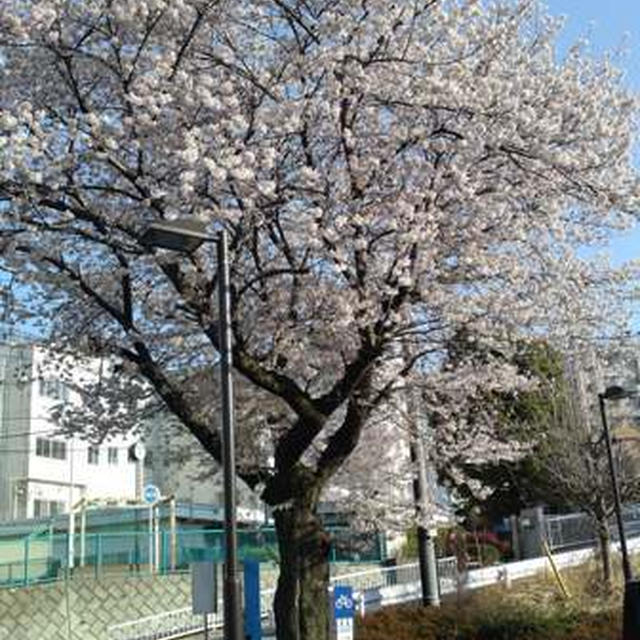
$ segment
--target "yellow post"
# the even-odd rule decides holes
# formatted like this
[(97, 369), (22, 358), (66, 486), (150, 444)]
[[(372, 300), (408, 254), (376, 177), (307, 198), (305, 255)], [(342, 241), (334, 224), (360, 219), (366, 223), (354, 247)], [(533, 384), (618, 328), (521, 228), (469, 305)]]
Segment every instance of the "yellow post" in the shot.
[(550, 549), (546, 540), (542, 539), (541, 542), (542, 547), (548, 559), (557, 582), (563, 595), (565, 599), (570, 599), (570, 594), (559, 572), (552, 555)]

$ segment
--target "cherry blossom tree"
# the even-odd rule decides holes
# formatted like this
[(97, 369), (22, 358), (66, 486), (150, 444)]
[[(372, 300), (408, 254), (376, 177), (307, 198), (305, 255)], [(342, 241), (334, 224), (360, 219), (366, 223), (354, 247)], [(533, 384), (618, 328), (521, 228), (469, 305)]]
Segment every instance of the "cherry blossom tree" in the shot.
[[(267, 426), (273, 464), (242, 463), (238, 472), (274, 509), (282, 563), (275, 604), (278, 639), (328, 638), (327, 537), (314, 511), (320, 495), (366, 434), (375, 432), (374, 412), (394, 397), (398, 382), (416, 374), (432, 376), (433, 384), (449, 385), (452, 372), (440, 371), (443, 345), (461, 327), (498, 337), (521, 331), (538, 333), (596, 321), (602, 309), (600, 294), (590, 296), (591, 285), (613, 282), (606, 264), (593, 267), (574, 255), (576, 245), (603, 240), (610, 231), (634, 223), (639, 184), (630, 160), (635, 102), (607, 60), (591, 61), (577, 46), (559, 63), (552, 46), (559, 24), (541, 15), (532, 0), (485, 4), (472, 0), (362, 0), (3, 0), (0, 18), (0, 175), (2, 264), (33, 291), (29, 312), (50, 315), (56, 339), (120, 357), (127, 371), (142, 376), (213, 457), (220, 460), (220, 436), (205, 410), (191, 402), (182, 372), (214, 362), (220, 340), (212, 295), (217, 283), (216, 263), (206, 247), (185, 256), (141, 246), (141, 235), (150, 223), (184, 217), (201, 220), (212, 234), (224, 226), (231, 237), (233, 359), (236, 371), (279, 405)], [(476, 370), (456, 373), (456, 388), (480, 384)]]

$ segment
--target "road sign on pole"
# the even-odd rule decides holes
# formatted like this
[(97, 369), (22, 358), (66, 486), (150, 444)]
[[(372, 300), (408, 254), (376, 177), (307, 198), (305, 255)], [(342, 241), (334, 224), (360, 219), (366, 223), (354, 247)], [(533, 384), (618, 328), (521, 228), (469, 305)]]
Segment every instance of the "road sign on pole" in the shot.
[(160, 491), (156, 485), (150, 484), (144, 487), (143, 496), (144, 502), (148, 504), (152, 504), (159, 500), (161, 496)]
[(355, 606), (352, 587), (348, 586), (335, 586), (333, 593), (333, 611), (335, 634), (336, 640), (353, 640), (354, 630), (354, 626), (353, 622), (355, 613)]
[(207, 615), (217, 610), (217, 571), (215, 563), (210, 561), (202, 561), (191, 564), (192, 590), (192, 610), (193, 614), (203, 614), (204, 636), (205, 640), (209, 639), (208, 619)]

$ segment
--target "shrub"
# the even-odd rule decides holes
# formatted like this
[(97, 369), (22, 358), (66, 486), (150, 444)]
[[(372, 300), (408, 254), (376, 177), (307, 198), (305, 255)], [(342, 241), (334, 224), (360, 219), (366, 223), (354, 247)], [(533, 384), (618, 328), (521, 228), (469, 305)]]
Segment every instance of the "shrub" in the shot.
[(619, 640), (621, 627), (619, 613), (612, 611), (584, 612), (568, 607), (552, 607), (546, 610), (529, 605), (483, 601), (472, 599), (460, 606), (454, 603), (447, 603), (438, 609), (409, 606), (392, 607), (384, 609), (358, 622), (356, 629), (356, 640), (463, 640)]
[(358, 621), (356, 627), (356, 640), (619, 640), (621, 635), (622, 589), (622, 575), (614, 575), (614, 588), (603, 592), (601, 588), (594, 588), (600, 581), (599, 567), (593, 562), (581, 566), (562, 571), (563, 578), (571, 595), (569, 600), (564, 599), (551, 572), (541, 573), (534, 577), (516, 581), (508, 591), (502, 586), (489, 587), (480, 591), (461, 591), (447, 601), (438, 609), (409, 605), (385, 608)]

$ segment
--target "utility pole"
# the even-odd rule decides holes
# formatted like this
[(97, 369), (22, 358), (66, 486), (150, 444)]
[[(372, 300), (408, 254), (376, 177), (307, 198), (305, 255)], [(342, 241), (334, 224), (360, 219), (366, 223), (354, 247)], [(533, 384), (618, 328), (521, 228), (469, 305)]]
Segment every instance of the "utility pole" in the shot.
[(440, 606), (440, 602), (437, 569), (437, 564), (434, 541), (434, 530), (430, 529), (426, 523), (428, 515), (428, 506), (429, 499), (427, 469), (423, 439), (416, 428), (412, 437), (411, 450), (411, 460), (415, 467), (415, 474), (413, 482), (413, 492), (418, 522), (417, 531), (418, 553), (423, 606)]
[(434, 540), (434, 530), (430, 529), (428, 525), (430, 495), (428, 481), (427, 463), (422, 435), (418, 422), (419, 411), (415, 401), (414, 389), (408, 386), (406, 399), (410, 428), (410, 458), (414, 467), (413, 490), (414, 501), (417, 520), (417, 535), (420, 576), (423, 606), (440, 606), (439, 588)]

